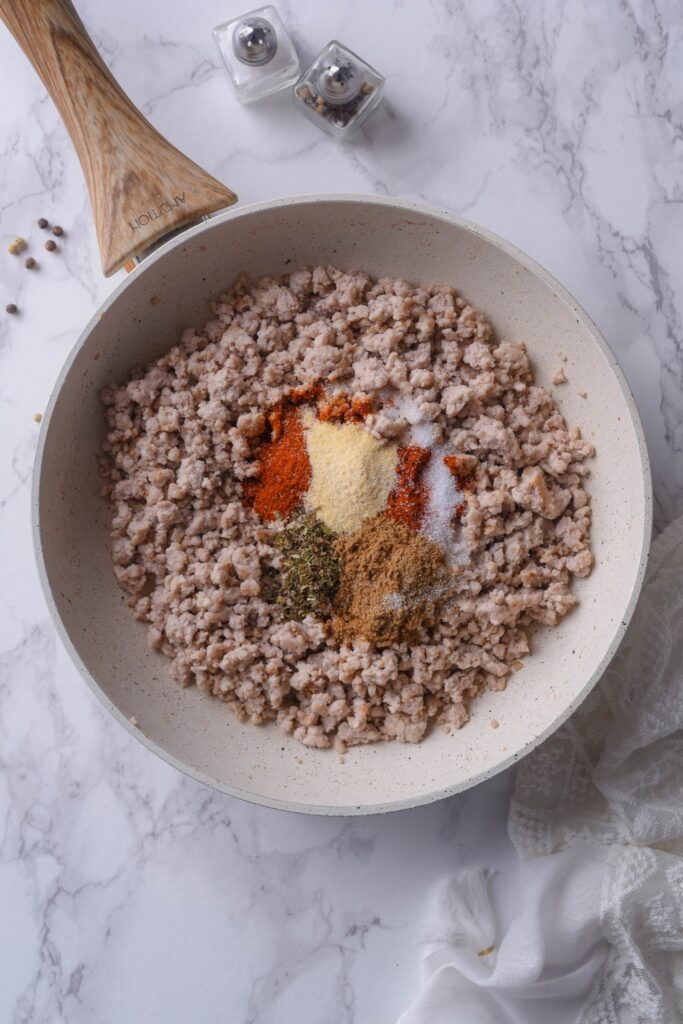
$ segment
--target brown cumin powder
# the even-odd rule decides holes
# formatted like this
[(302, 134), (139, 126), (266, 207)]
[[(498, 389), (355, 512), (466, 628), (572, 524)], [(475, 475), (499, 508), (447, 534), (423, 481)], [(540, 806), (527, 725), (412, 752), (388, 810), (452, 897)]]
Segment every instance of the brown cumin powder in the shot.
[(350, 642), (361, 637), (383, 647), (410, 638), (420, 626), (432, 621), (438, 604), (448, 591), (449, 574), (441, 547), (402, 523), (382, 514), (368, 520), (353, 534), (340, 537), (334, 545), (342, 564), (340, 585), (336, 595), (331, 625), (334, 636), (339, 642)]

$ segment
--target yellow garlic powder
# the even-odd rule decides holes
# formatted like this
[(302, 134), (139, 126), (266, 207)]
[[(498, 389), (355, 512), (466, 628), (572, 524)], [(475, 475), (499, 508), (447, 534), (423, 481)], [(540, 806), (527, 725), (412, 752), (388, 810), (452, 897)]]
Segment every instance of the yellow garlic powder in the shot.
[(311, 482), (305, 500), (305, 509), (316, 513), (325, 525), (336, 533), (342, 534), (356, 531), (364, 521), (376, 515), (385, 507), (388, 496), (394, 486), (397, 460), (397, 445), (393, 443), (381, 443), (359, 424), (337, 424), (315, 420), (315, 414), (310, 411), (304, 417), (307, 447), (312, 471)]

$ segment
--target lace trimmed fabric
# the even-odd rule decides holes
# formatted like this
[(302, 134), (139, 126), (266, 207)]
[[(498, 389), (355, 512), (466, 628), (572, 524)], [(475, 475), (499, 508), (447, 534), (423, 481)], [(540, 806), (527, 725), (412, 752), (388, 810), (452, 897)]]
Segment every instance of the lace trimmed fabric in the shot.
[(672, 525), (653, 545), (645, 587), (622, 647), (592, 694), (565, 725), (518, 766), (508, 830), (520, 856), (516, 880), (500, 879), (519, 894), (521, 909), (503, 928), (505, 913), (495, 913), (495, 891), (485, 870), (464, 872), (437, 888), (425, 934), (421, 990), (398, 1024), (449, 1024), (456, 1019), (472, 1024), (628, 1024), (678, 1024), (683, 1018), (683, 519)]
[(519, 765), (510, 813), (510, 834), (519, 853), (526, 858), (550, 854), (588, 843), (609, 847), (601, 889), (599, 923), (610, 948), (577, 1021), (583, 1024), (678, 1024), (683, 1018), (683, 520), (678, 520), (655, 541), (643, 593), (622, 646), (595, 691), (557, 733)]

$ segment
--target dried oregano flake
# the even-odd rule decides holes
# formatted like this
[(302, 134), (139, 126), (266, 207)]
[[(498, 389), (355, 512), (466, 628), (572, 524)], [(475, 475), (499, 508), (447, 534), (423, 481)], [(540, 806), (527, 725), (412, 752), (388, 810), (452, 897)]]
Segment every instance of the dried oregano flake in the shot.
[(341, 563), (334, 550), (336, 535), (330, 530), (312, 513), (301, 513), (290, 521), (274, 541), (281, 554), (281, 562), (277, 583), (277, 595), (274, 601), (282, 607), (284, 615), (289, 619), (301, 620), (311, 614), (323, 620), (330, 618), (332, 610), (332, 602), (340, 582)]

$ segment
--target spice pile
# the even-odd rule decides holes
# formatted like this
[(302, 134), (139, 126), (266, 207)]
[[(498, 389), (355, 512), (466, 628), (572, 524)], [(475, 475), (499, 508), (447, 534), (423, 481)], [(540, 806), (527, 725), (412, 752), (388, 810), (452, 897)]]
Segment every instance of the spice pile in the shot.
[(354, 533), (338, 540), (335, 549), (341, 560), (341, 583), (334, 606), (333, 634), (341, 642), (352, 642), (360, 637), (383, 647), (411, 638), (433, 618), (437, 605), (448, 593), (448, 575), (444, 561), (444, 554), (437, 544), (408, 527), (385, 516), (381, 515), (367, 521)]
[(382, 444), (358, 423), (345, 423), (319, 422), (310, 408), (303, 420), (307, 428), (305, 438), (311, 466), (311, 484), (304, 497), (305, 506), (317, 515), (334, 533), (351, 533), (365, 521), (380, 512), (384, 507), (394, 484), (397, 456), (395, 444)]
[(212, 319), (200, 330), (188, 330), (166, 355), (103, 392), (108, 427), (101, 465), (104, 493), (111, 500), (113, 569), (136, 617), (148, 625), (150, 645), (170, 658), (175, 679), (222, 699), (242, 721), (271, 722), (307, 746), (340, 748), (382, 740), (420, 741), (432, 722), (446, 728), (464, 725), (472, 699), (486, 687), (501, 689), (528, 652), (530, 627), (556, 625), (575, 603), (572, 579), (591, 572), (590, 499), (584, 484), (594, 447), (565, 422), (550, 392), (536, 383), (523, 343), (496, 339), (488, 322), (449, 286), (424, 287), (321, 266), (255, 282), (240, 280), (212, 306)]
[[(261, 424), (265, 439), (256, 455), (256, 476), (245, 485), (245, 496), (265, 523), (280, 520), (288, 524), (275, 543), (283, 553), (282, 565), (272, 575), (269, 591), (288, 618), (301, 621), (310, 613), (323, 621), (332, 620), (331, 632), (341, 643), (364, 639), (380, 646), (411, 639), (434, 615), (439, 602), (449, 594), (448, 578), (455, 569), (456, 526), (465, 508), (464, 493), (472, 487), (462, 474), (476, 467), (476, 458), (467, 467), (458, 456), (415, 444), (399, 445), (397, 440), (373, 436), (363, 421), (385, 405), (393, 419), (400, 397), (387, 389), (373, 401), (341, 392), (330, 397), (318, 381), (285, 395)], [(439, 541), (428, 538), (440, 516)], [(432, 440), (432, 432), (423, 428), (419, 437), (424, 441)], [(427, 473), (433, 459), (441, 464), (436, 473)]]
[(281, 553), (280, 566), (272, 581), (271, 593), (276, 603), (280, 605), (286, 618), (301, 621), (308, 615), (313, 615), (321, 619), (329, 619), (340, 580), (340, 563), (335, 549), (334, 534), (311, 513), (301, 513), (292, 520), (284, 531), (276, 536), (274, 543)]

